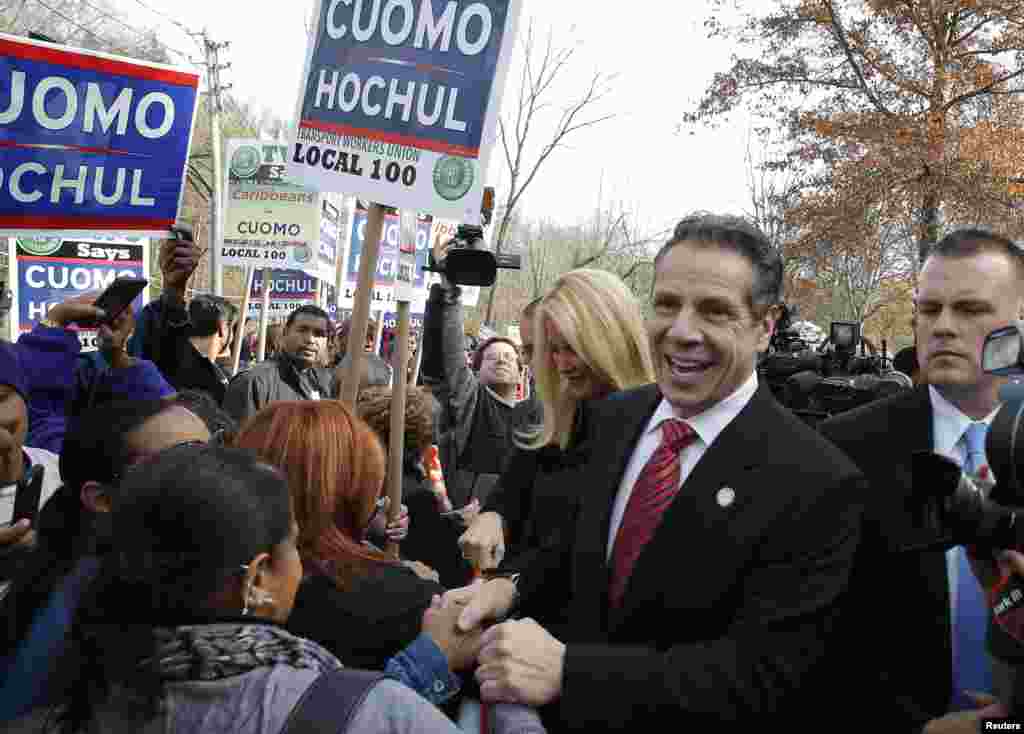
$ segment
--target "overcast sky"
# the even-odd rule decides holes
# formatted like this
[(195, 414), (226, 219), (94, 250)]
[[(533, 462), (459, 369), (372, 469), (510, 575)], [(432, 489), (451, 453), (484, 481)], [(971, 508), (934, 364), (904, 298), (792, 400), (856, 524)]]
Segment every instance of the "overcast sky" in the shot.
[[(740, 212), (746, 207), (745, 158), (748, 123), (739, 118), (717, 131), (674, 132), (683, 110), (698, 96), (713, 73), (726, 67), (729, 49), (704, 37), (703, 24), (706, 7), (703, 0), (676, 2), (645, 0), (631, 5), (597, 3), (592, 0), (523, 0), (521, 29), (530, 18), (539, 32), (553, 31), (558, 45), (576, 45), (574, 57), (556, 89), (570, 100), (597, 70), (614, 76), (609, 94), (594, 111), (595, 115), (614, 114), (614, 119), (573, 135), (566, 146), (551, 156), (526, 194), (524, 212), (533, 218), (548, 218), (567, 223), (587, 219), (597, 206), (600, 191), (606, 204), (621, 202), (647, 231), (658, 231), (692, 209)], [(251, 0), (114, 0), (126, 18), (141, 27), (157, 26), (164, 43), (186, 52), (196, 50), (195, 42), (174, 25), (143, 6), (165, 13), (191, 29), (207, 28), (215, 39), (232, 43), (224, 58), (233, 64), (223, 77), (238, 98), (269, 108), (285, 119), (292, 120), (306, 47), (304, 24), (313, 0), (291, 0), (287, 3)], [(501, 187), (505, 170), (498, 151), (493, 156), (487, 183)], [(512, 62), (505, 97), (507, 111), (516, 97), (516, 61)], [(541, 143), (551, 126), (539, 121), (535, 141)]]

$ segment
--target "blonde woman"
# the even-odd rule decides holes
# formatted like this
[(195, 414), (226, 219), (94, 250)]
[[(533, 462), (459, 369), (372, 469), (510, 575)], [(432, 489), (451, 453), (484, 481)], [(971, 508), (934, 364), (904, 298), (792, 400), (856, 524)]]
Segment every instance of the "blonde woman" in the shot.
[(561, 276), (535, 309), (531, 327), (537, 339), (532, 366), (543, 414), (543, 422), (517, 437), (518, 446), (483, 511), (458, 541), (466, 558), (479, 569), (490, 570), (500, 564), (507, 544), (519, 552), (537, 546), (552, 538), (573, 513), (579, 488), (563, 479), (565, 472), (585, 460), (585, 437), (579, 433), (581, 411), (585, 401), (654, 382), (653, 361), (639, 305), (624, 283), (612, 273), (593, 269), (578, 269)]

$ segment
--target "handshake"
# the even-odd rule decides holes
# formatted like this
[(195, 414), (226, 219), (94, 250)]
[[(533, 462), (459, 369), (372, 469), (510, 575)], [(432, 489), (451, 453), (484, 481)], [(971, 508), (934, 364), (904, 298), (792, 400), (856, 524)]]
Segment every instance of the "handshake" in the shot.
[(457, 672), (470, 670), (476, 665), (475, 675), (480, 685), (481, 699), (486, 702), (518, 703), (539, 706), (554, 700), (560, 695), (565, 647), (532, 619), (497, 623), (508, 614), (516, 598), (516, 585), (506, 577), (488, 581), (478, 581), (469, 586), (449, 591), (442, 596), (435, 596), (430, 607), (424, 613), (422, 631), (430, 636), (446, 656), (451, 670)]

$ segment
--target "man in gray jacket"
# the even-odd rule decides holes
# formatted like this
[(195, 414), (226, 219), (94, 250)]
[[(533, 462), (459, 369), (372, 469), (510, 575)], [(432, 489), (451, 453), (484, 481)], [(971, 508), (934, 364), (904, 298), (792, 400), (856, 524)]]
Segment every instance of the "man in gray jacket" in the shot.
[(329, 315), (317, 306), (305, 305), (292, 312), (288, 317), (280, 345), (282, 350), (278, 356), (236, 376), (229, 385), (224, 401), (224, 410), (240, 423), (270, 403), (277, 401), (314, 400), (339, 397), (340, 382), (332, 370), (316, 366), (317, 359), (324, 353), (330, 328)]

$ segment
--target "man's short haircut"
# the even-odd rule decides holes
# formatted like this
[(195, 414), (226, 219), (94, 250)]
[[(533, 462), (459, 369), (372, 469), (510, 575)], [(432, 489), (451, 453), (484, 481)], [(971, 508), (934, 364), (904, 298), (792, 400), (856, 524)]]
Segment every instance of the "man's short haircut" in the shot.
[(311, 305), (303, 305), (293, 311), (289, 314), (285, 324), (285, 331), (289, 330), (297, 317), (304, 315), (324, 319), (326, 323), (328, 334), (331, 330), (331, 321), (327, 312), (317, 306)]
[(662, 247), (655, 258), (655, 266), (676, 245), (686, 242), (704, 243), (725, 248), (742, 256), (750, 262), (754, 271), (754, 280), (750, 301), (750, 306), (763, 308), (775, 305), (782, 301), (783, 291), (783, 263), (779, 254), (765, 234), (757, 227), (740, 217), (707, 213), (699, 213), (684, 218), (677, 224), (671, 237)]
[(192, 298), (189, 307), (189, 318), (191, 325), (191, 335), (197, 337), (208, 337), (216, 334), (222, 321), (229, 328), (238, 316), (238, 308), (224, 298), (210, 294), (201, 294)]
[(928, 253), (925, 263), (933, 257), (960, 258), (972, 257), (984, 253), (992, 253), (1006, 256), (1017, 270), (1018, 277), (1024, 280), (1024, 249), (1009, 238), (984, 228), (963, 228), (950, 233), (940, 240)]

